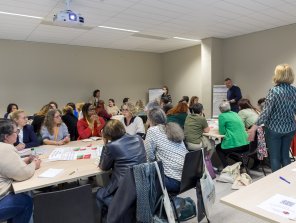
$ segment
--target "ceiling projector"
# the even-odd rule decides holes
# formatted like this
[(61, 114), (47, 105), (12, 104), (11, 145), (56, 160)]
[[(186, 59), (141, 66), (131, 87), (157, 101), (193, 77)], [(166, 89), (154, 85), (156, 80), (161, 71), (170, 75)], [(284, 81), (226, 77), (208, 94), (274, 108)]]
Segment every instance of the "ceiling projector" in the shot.
[(78, 13), (76, 13), (70, 10), (64, 10), (54, 15), (53, 20), (54, 23), (59, 25), (70, 26), (83, 25), (84, 23), (84, 18)]

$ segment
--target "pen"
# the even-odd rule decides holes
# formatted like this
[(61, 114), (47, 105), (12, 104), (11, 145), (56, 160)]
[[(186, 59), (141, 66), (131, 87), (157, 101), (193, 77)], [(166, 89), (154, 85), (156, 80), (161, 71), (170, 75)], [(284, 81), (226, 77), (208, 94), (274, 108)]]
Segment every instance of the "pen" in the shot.
[(279, 178), (289, 184), (290, 184), (292, 183), (288, 181), (288, 180), (281, 176), (279, 176)]
[(71, 171), (73, 172), (69, 173), (69, 175), (73, 175), (76, 171)]

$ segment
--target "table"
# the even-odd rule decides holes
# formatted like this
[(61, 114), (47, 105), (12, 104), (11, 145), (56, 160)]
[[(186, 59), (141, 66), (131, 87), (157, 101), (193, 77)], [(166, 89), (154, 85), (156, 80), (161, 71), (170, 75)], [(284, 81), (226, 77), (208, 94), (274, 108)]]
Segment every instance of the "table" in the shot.
[[(70, 182), (80, 178), (85, 177), (93, 176), (104, 173), (98, 166), (98, 162), (94, 159), (86, 159), (66, 161), (47, 161), (48, 154), (40, 156), (42, 160), (40, 169), (36, 170), (32, 178), (25, 181), (19, 182), (14, 182), (12, 185), (15, 193), (19, 193), (41, 188), (58, 184), (66, 182)], [(88, 142), (76, 141), (72, 141), (65, 145), (60, 147), (84, 147), (90, 144), (94, 146), (103, 144), (102, 140), (97, 141)], [(38, 176), (45, 171), (50, 168), (64, 169), (65, 170), (54, 178), (39, 178)], [(50, 151), (58, 147), (56, 146), (44, 145), (39, 148), (46, 148)], [(75, 173), (72, 172), (75, 171)]]
[[(279, 194), (291, 197), (296, 199), (296, 172), (292, 171), (292, 169), (296, 168), (296, 162), (293, 163), (263, 178), (253, 183), (248, 186), (230, 194), (224, 197), (219, 200), (223, 203), (239, 210), (255, 216), (270, 222), (291, 223), (295, 223), (295, 221), (290, 220), (271, 213), (264, 210), (256, 206), (274, 195)], [(279, 179), (279, 175), (283, 177), (291, 182), (291, 184), (286, 183), (285, 181)]]

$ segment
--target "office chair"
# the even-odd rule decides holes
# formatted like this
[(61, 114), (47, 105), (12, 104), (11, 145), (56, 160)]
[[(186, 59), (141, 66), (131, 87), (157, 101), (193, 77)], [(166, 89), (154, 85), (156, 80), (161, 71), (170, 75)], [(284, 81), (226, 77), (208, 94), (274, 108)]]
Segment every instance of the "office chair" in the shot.
[[(232, 152), (228, 154), (227, 153), (226, 159), (229, 158), (231, 158), (235, 160), (241, 161), (243, 166), (248, 174), (250, 174), (248, 166), (249, 164), (250, 159), (254, 159), (255, 161), (257, 154), (257, 146), (255, 146), (251, 144), (250, 144), (245, 146), (249, 148), (249, 150), (248, 151), (242, 152)], [(266, 174), (265, 170), (263, 166), (263, 160), (259, 160), (259, 165), (261, 168), (265, 176), (266, 176)]]
[(34, 223), (82, 223), (94, 223), (94, 215), (92, 199), (92, 191), (90, 185), (84, 185), (68, 189), (59, 191), (37, 194), (34, 198)]
[[(134, 177), (133, 166), (126, 171), (125, 176), (120, 183), (116, 192), (108, 208), (107, 218), (107, 222), (110, 223), (136, 222), (136, 210), (137, 202), (136, 183)], [(156, 200), (158, 201), (162, 194), (161, 186), (160, 185), (157, 174), (155, 174), (155, 178)], [(164, 178), (164, 173), (163, 166), (161, 161), (157, 161), (161, 174), (163, 180)], [(156, 213), (158, 204), (156, 204), (154, 208)], [(104, 219), (101, 219), (101, 223), (102, 221)]]
[(173, 201), (173, 197), (174, 197), (193, 188), (195, 188), (198, 180), (202, 177), (204, 171), (204, 167), (202, 150), (198, 150), (196, 151), (188, 152), (185, 156), (183, 168), (182, 172), (180, 189), (178, 193), (171, 193), (169, 194), (171, 199), (177, 220), (177, 222), (181, 222), (180, 221), (178, 217), (177, 212), (175, 205)]

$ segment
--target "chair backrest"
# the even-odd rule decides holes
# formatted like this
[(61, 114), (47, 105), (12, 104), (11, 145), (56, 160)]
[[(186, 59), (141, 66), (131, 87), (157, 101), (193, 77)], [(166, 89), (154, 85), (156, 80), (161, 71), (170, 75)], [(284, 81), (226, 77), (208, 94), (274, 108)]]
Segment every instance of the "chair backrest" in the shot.
[[(132, 222), (136, 222), (136, 205), (137, 199), (136, 186), (136, 182), (135, 182), (133, 169), (131, 166), (127, 171), (124, 177), (120, 183), (111, 203), (108, 208), (107, 221), (109, 223), (117, 223)], [(158, 175), (155, 173), (155, 181), (156, 197), (157, 201), (162, 194), (161, 186), (158, 179)], [(161, 161), (157, 161), (160, 169), (161, 175), (164, 182), (164, 173), (163, 166)]]
[(37, 194), (34, 198), (34, 223), (66, 223), (64, 222), (71, 223), (94, 223), (94, 215), (92, 199), (92, 191), (90, 185), (84, 185), (77, 187), (73, 188), (59, 191)]
[(180, 189), (180, 193), (182, 193), (190, 189), (195, 187), (198, 179), (202, 177), (204, 171), (204, 167), (202, 150), (198, 150), (196, 151), (188, 152), (185, 157), (182, 174)]

